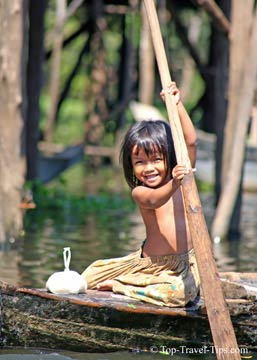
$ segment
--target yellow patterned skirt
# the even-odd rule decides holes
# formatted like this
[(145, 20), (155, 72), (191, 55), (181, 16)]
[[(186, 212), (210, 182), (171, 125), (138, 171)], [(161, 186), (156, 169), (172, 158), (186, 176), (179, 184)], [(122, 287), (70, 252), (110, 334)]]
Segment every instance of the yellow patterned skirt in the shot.
[(195, 300), (199, 292), (200, 287), (200, 283), (194, 251), (193, 249), (186, 253), (182, 254), (174, 254), (161, 256), (141, 257), (142, 249), (123, 257), (103, 260), (98, 260), (92, 263), (81, 275), (87, 280), (88, 289), (95, 289), (98, 284), (106, 280), (115, 280), (115, 284), (113, 287), (113, 292), (122, 294), (150, 303), (158, 305), (163, 305), (171, 307), (182, 307)]

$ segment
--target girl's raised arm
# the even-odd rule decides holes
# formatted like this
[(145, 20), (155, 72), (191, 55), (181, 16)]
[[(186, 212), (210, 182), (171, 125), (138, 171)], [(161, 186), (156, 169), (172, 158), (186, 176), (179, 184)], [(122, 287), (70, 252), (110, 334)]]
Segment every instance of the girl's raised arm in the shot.
[(174, 95), (181, 124), (186, 144), (188, 150), (189, 158), (191, 162), (191, 166), (193, 167), (195, 166), (196, 158), (196, 151), (197, 137), (195, 129), (190, 117), (189, 116), (181, 100), (180, 93), (179, 89), (177, 87), (175, 82), (172, 82), (167, 91), (162, 90), (160, 94), (163, 100), (165, 100), (165, 93), (171, 94)]
[(194, 168), (195, 167), (196, 157), (196, 153), (197, 137), (195, 129), (191, 120), (182, 102), (180, 100), (177, 106), (178, 112), (180, 119), (183, 132), (188, 151), (189, 158), (191, 162), (191, 166)]

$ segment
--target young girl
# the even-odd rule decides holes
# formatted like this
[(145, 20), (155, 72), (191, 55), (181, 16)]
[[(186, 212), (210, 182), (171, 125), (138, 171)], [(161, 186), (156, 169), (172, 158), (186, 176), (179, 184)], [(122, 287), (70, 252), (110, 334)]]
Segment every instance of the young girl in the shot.
[[(139, 121), (129, 129), (125, 137), (121, 152), (125, 178), (132, 191), (132, 196), (139, 208), (146, 230), (146, 238), (141, 248), (128, 256), (112, 259), (95, 261), (82, 274), (86, 279), (89, 289), (108, 290), (158, 305), (164, 305), (172, 307), (179, 306), (184, 306), (195, 299), (199, 291), (199, 277), (186, 216), (181, 187), (181, 182), (185, 174), (191, 170), (182, 165), (177, 165), (170, 127), (166, 122), (159, 120)], [(192, 123), (180, 99), (180, 94), (174, 82), (167, 91), (175, 96), (178, 111), (192, 167), (194, 167), (196, 158), (196, 134)], [(164, 98), (164, 91), (160, 94)]]

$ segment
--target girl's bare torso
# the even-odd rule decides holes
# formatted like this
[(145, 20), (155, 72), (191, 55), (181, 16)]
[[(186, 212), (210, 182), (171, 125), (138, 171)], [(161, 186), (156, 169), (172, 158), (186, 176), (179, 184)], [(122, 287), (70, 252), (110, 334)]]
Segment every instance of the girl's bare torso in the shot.
[(184, 203), (181, 188), (178, 188), (171, 198), (162, 206), (156, 209), (149, 209), (140, 207), (140, 211), (146, 228), (146, 240), (143, 249), (143, 256), (165, 255), (172, 254), (181, 254), (187, 252), (192, 248), (192, 244), (185, 212)]

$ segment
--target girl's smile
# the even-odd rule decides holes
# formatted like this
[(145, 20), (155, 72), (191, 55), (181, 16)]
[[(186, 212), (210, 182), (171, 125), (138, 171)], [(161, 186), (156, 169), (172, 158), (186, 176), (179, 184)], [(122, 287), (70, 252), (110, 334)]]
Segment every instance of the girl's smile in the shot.
[(159, 151), (154, 151), (147, 155), (143, 148), (139, 149), (137, 145), (135, 145), (132, 150), (132, 162), (134, 174), (138, 180), (147, 186), (152, 187), (156, 187), (162, 184), (166, 178), (167, 173), (167, 169), (165, 163), (163, 155)]

